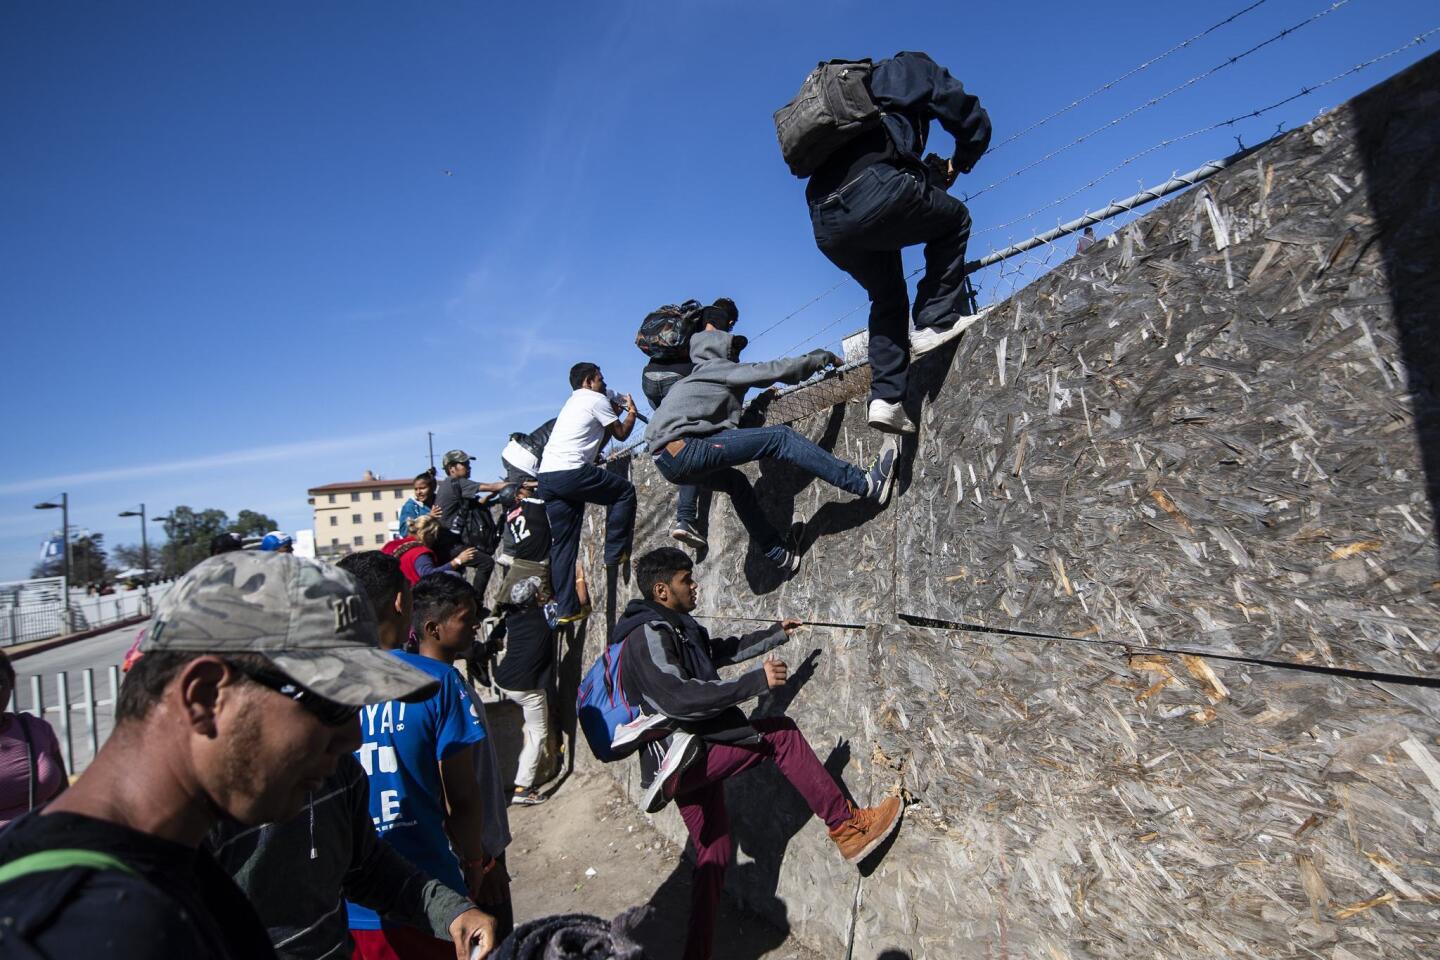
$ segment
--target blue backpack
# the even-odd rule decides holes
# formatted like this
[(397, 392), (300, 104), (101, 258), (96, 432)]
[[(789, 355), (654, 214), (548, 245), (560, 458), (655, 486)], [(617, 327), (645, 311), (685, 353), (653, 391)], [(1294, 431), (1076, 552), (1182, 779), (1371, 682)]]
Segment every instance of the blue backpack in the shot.
[(640, 714), (639, 708), (627, 702), (620, 681), (620, 658), (625, 640), (607, 646), (602, 655), (591, 667), (580, 684), (576, 701), (578, 721), (594, 756), (602, 762), (611, 762), (624, 758), (637, 750), (642, 743), (636, 740), (619, 748), (612, 746), (618, 728), (637, 719)]

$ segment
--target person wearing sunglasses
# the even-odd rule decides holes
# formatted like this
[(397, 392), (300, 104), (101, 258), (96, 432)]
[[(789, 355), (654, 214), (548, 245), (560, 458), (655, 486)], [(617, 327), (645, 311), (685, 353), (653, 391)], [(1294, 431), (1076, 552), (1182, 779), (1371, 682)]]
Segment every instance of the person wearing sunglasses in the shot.
[[(25, 956), (139, 958), (200, 957), (245, 960), (275, 956), (268, 933), (248, 899), (200, 843), (221, 819), (251, 826), (291, 819), (361, 741), (356, 713), (365, 705), (426, 699), (438, 686), (433, 678), (377, 648), (376, 618), (356, 579), (338, 568), (289, 554), (238, 551), (206, 559), (179, 580), (163, 598), (117, 699), (114, 730), (79, 781), (45, 807), (16, 821), (0, 838), (0, 927), (8, 944)], [(494, 944), (478, 944), (484, 956)]]
[[(488, 943), (495, 943), (494, 918), (480, 910), (462, 894), (409, 862), (379, 837), (369, 811), (369, 781), (357, 757), (343, 757), (335, 773), (309, 795), (304, 809), (296, 817), (256, 828), (229, 822), (219, 824), (207, 838), (207, 846), (252, 902), (282, 960), (334, 960), (351, 957), (356, 945), (349, 934), (346, 910), (336, 908), (347, 899), (359, 902), (386, 918), (428, 932), (432, 939), (446, 940), (455, 960), (467, 960), (476, 930)], [(383, 649), (399, 648), (410, 625), (411, 591), (398, 561), (378, 551), (363, 551), (346, 556), (337, 565), (358, 580), (378, 620), (378, 645)], [(333, 723), (354, 723), (353, 708), (311, 697), (309, 691), (294, 687), (283, 674), (261, 669), (250, 673), (252, 679), (298, 701)]]

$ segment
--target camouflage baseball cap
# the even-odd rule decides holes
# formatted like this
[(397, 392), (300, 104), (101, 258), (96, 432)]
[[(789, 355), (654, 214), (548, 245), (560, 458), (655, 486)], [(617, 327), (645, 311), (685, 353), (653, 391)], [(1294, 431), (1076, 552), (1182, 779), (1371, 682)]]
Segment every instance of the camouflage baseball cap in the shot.
[(460, 449), (452, 449), (444, 454), (442, 462), (442, 467), (446, 469), (455, 464), (473, 461), (475, 458), (469, 455), (464, 451)]
[(398, 699), (415, 701), (433, 695), (438, 685), (434, 678), (378, 647), (377, 620), (361, 585), (350, 573), (335, 566), (286, 553), (242, 551), (222, 554), (203, 561), (178, 580), (161, 600), (140, 649), (143, 653), (160, 650), (218, 654), (249, 652), (261, 654), (296, 683), (318, 695), (351, 707)]

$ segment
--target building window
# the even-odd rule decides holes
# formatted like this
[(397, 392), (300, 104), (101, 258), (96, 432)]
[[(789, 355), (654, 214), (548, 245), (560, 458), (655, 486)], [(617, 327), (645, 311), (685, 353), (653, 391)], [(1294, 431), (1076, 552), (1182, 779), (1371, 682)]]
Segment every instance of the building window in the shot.
[(352, 523), (357, 524), (362, 523), (362, 515), (358, 513), (352, 515)]
[(331, 514), (329, 518), (329, 522), (330, 526), (338, 526), (338, 515)]
[(354, 546), (364, 546), (364, 539), (362, 535), (357, 535), (353, 537), (353, 542)]
[(386, 542), (384, 534), (376, 534), (374, 537), (374, 543), (378, 545)]
[(379, 523), (384, 522), (384, 514), (380, 512), (376, 512), (372, 514), (373, 521)]
[(372, 500), (378, 500), (382, 499), (383, 491), (377, 490), (372, 491)]
[(336, 503), (336, 495), (332, 493), (328, 495), (328, 503), (332, 504)]
[(351, 492), (350, 497), (351, 502), (359, 502), (360, 498), (360, 494), (357, 492)]
[(394, 492), (394, 498), (399, 499), (403, 498), (405, 494), (403, 490), (397, 488)]
[(339, 538), (331, 538), (331, 547), (337, 547), (341, 544)]

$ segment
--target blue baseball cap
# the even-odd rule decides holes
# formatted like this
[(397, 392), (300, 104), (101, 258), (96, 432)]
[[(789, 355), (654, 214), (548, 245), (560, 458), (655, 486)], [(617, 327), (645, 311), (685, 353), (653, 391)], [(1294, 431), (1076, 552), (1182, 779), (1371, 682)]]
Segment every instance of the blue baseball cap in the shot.
[(276, 551), (286, 546), (293, 546), (293, 538), (281, 531), (273, 531), (266, 534), (260, 544), (258, 549), (262, 551)]

